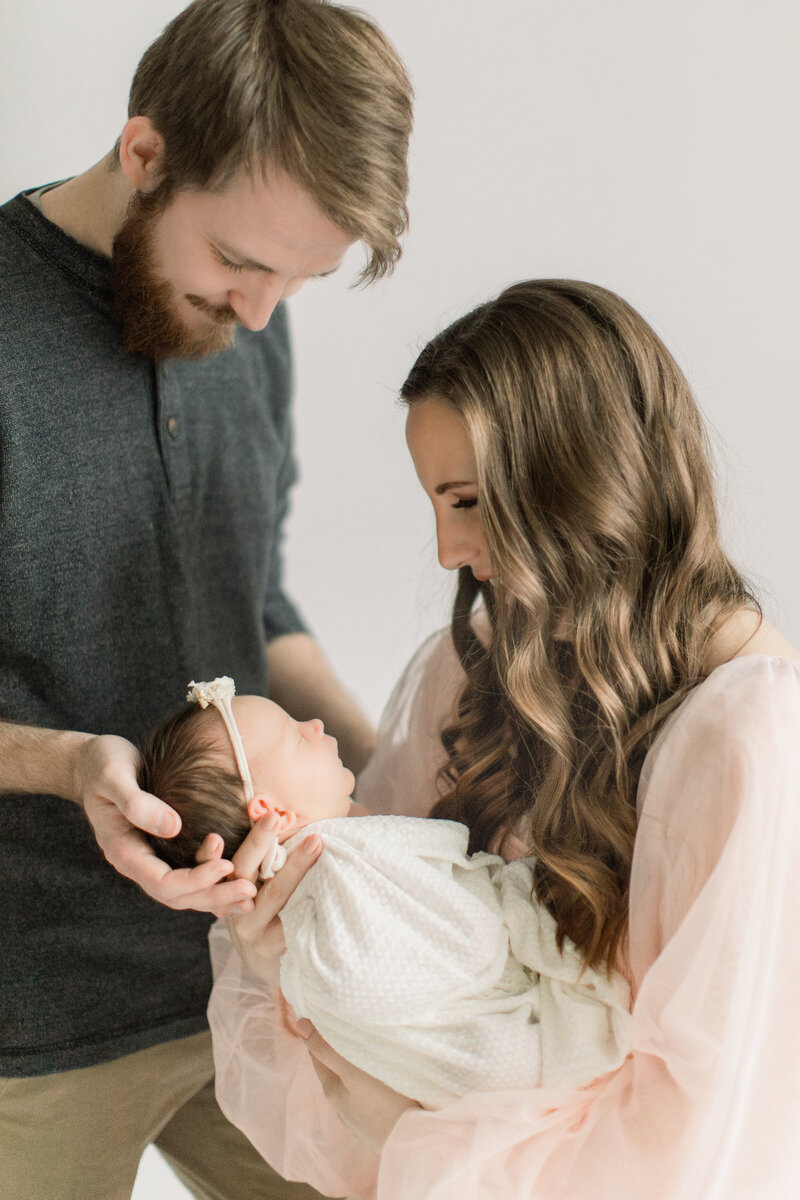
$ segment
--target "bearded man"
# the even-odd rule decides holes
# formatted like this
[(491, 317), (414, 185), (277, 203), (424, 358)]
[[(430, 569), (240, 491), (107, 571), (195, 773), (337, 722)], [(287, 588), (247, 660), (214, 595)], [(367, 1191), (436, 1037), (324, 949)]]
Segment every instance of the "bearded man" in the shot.
[(345, 763), (357, 772), (371, 753), (374, 731), (335, 678), (282, 586), (281, 535), (294, 475), (290, 408), (291, 362), (284, 301), (306, 282), (335, 271), (356, 241), (366, 246), (365, 283), (388, 272), (398, 259), (404, 230), (411, 92), (403, 67), (382, 33), (365, 16), (318, 0), (195, 0), (146, 51), (133, 80), (128, 120), (113, 152), (82, 175), (21, 194), (0, 209), (0, 260), (2, 267), (0, 374), (0, 750), (3, 976), (0, 1009), (0, 1138), (4, 1185), (14, 1199), (129, 1197), (143, 1148), (154, 1141), (197, 1197), (310, 1197), (311, 1189), (279, 1180), (216, 1108), (205, 1010), (210, 984), (206, 934), (212, 916), (252, 910), (254, 887), (212, 852), (192, 871), (170, 871), (152, 852), (142, 830), (169, 836), (180, 827), (176, 813), (136, 787), (137, 744), (179, 701), (188, 679), (232, 674), (242, 692), (270, 695), (299, 719), (320, 715), (339, 740)]

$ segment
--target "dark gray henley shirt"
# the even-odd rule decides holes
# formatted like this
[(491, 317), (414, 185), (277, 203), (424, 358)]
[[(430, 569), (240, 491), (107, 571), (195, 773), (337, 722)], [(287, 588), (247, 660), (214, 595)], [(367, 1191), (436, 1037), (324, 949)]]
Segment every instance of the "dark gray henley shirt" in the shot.
[[(286, 314), (280, 307), (261, 334), (239, 329), (234, 347), (211, 360), (156, 364), (124, 352), (111, 310), (109, 261), (71, 239), (20, 195), (0, 208), (0, 719), (48, 727), (120, 734), (137, 742), (183, 700), (188, 680), (231, 674), (240, 692), (267, 694), (266, 641), (304, 626), (282, 589), (280, 543), (289, 489), (295, 478), (290, 419), (291, 366)], [(0, 954), (0, 1075), (26, 1076), (86, 1066), (202, 1030), (210, 983), (205, 914), (174, 912), (156, 903), (106, 864), (81, 809), (57, 797), (0, 795)]]

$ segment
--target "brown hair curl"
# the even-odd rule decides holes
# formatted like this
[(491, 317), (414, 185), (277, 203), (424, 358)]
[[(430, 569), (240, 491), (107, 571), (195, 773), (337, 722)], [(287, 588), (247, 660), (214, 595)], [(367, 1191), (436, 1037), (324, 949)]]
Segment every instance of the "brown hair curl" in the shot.
[[(449, 758), (442, 774), (443, 795), (431, 815), (463, 821), (471, 830), (470, 850), (486, 849), (508, 830), (526, 839), (536, 855), (535, 892), (555, 917), (561, 941), (568, 935), (591, 966), (617, 964), (626, 931), (629, 881), (636, 825), (636, 790), (642, 762), (655, 734), (691, 688), (705, 677), (708, 641), (726, 617), (745, 606), (761, 612), (750, 590), (721, 548), (705, 430), (688, 384), (668, 351), (643, 318), (618, 296), (596, 285), (564, 280), (520, 282), (452, 324), (424, 348), (400, 392), (407, 404), (440, 399), (453, 407), (466, 425), (477, 459), (479, 509), (493, 571), (493, 583), (481, 586), (462, 568), (452, 622), (453, 640), (467, 676), (454, 723), (441, 734)], [(491, 644), (482, 646), (471, 625), (472, 605), (482, 590), (491, 622)]]

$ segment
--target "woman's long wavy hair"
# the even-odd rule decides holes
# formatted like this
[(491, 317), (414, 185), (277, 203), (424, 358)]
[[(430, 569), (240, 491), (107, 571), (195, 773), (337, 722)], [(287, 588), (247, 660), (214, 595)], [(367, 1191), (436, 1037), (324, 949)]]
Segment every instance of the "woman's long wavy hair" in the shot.
[[(454, 721), (441, 735), (448, 757), (440, 779), (443, 794), (431, 815), (463, 821), (471, 831), (470, 850), (487, 849), (513, 829), (536, 854), (535, 892), (557, 921), (560, 941), (569, 936), (591, 966), (623, 963), (628, 893), (636, 823), (636, 789), (644, 755), (665, 719), (705, 676), (708, 641), (727, 616), (746, 606), (760, 614), (758, 603), (721, 548), (705, 429), (688, 384), (670, 354), (646, 322), (621, 297), (593, 284), (557, 280), (521, 282), (452, 324), (422, 351), (400, 393), (409, 405), (433, 399), (450, 404), (464, 422), (476, 454), (480, 513), (494, 578), (482, 586), (462, 568), (452, 622), (453, 640), (467, 676)], [(471, 625), (474, 602), (482, 590), (491, 623), (491, 641), (484, 647)]]

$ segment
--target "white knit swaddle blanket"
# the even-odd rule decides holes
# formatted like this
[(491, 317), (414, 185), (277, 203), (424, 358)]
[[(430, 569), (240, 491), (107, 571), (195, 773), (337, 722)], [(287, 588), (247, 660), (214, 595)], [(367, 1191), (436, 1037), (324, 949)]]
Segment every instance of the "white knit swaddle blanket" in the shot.
[(531, 900), (532, 865), (529, 859), (507, 864), (499, 857), (482, 853), (467, 857), (468, 831), (454, 822), (396, 816), (328, 819), (305, 829), (286, 845), (289, 851), (314, 828), (323, 838), (325, 851), (280, 913), (288, 947), (281, 961), (281, 989), (298, 1016), (308, 1018), (331, 1046), (355, 1065), (423, 1104), (440, 1107), (469, 1092), (586, 1083), (621, 1064), (628, 1051), (628, 989), (624, 980), (587, 970), (571, 944), (557, 950), (554, 923), (548, 911)]

